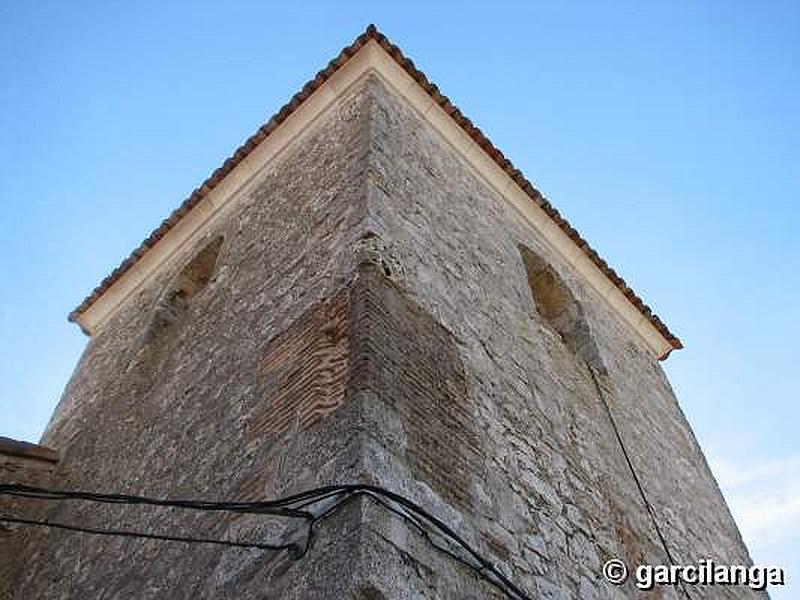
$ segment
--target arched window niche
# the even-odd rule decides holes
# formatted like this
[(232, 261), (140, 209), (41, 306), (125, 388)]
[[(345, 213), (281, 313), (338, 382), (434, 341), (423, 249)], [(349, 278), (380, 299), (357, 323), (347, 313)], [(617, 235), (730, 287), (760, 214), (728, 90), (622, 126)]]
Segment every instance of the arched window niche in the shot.
[(173, 285), (175, 294), (183, 301), (187, 303), (207, 286), (214, 274), (217, 261), (223, 239), (221, 236), (215, 238), (193, 257), (191, 261), (181, 270)]
[(527, 275), (528, 283), (535, 308), (545, 324), (558, 334), (568, 349), (598, 372), (605, 373), (605, 368), (585, 317), (583, 309), (559, 274), (538, 254), (521, 243), (518, 247)]
[(182, 318), (187, 311), (193, 298), (202, 292), (207, 286), (213, 277), (223, 240), (223, 236), (218, 236), (205, 245), (181, 270), (167, 285), (160, 295), (153, 312), (153, 315), (144, 337), (145, 342), (153, 341), (163, 331)]

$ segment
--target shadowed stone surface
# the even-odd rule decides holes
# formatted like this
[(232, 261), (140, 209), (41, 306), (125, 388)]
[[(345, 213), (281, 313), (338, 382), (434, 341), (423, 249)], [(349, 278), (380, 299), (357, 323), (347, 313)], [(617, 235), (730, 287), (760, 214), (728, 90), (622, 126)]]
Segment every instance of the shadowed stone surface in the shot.
[[(60, 457), (51, 449), (37, 445), (0, 437), (0, 482), (39, 487), (50, 487)], [(19, 555), (19, 549), (27, 543), (31, 530), (24, 525), (4, 522), (0, 526), (0, 597), (4, 600), (11, 597), (20, 572), (28, 567), (24, 557)], [(46, 506), (44, 502), (11, 495), (0, 495), (0, 515), (26, 519), (39, 519)]]

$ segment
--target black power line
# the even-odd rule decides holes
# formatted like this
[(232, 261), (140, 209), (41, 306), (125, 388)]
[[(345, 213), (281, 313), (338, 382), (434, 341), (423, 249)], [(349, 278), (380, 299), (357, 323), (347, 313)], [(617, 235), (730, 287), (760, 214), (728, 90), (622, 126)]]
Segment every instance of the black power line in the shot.
[[(272, 501), (244, 502), (218, 502), (191, 500), (171, 500), (121, 494), (109, 494), (81, 491), (52, 490), (16, 484), (0, 484), (0, 494), (36, 499), (56, 501), (84, 501), (120, 505), (144, 505), (206, 511), (221, 511), (257, 514), (304, 520), (308, 525), (305, 542), (302, 547), (296, 542), (271, 544), (160, 534), (140, 531), (92, 528), (68, 524), (0, 516), (0, 521), (33, 526), (47, 527), (99, 535), (109, 535), (191, 543), (202, 543), (276, 551), (287, 550), (293, 558), (298, 559), (305, 555), (312, 543), (315, 524), (332, 516), (346, 504), (360, 497), (368, 498), (412, 526), (431, 547), (463, 565), (514, 600), (531, 600), (529, 596), (509, 579), (503, 572), (473, 548), (445, 523), (409, 499), (381, 487), (363, 484), (324, 486)], [(331, 500), (332, 504), (319, 506), (326, 500)]]
[[(670, 565), (675, 565), (676, 563), (671, 553), (665, 537), (662, 532), (652, 506), (646, 495), (643, 485), (638, 475), (624, 443), (621, 434), (611, 411), (609, 403), (598, 379), (594, 368), (589, 365), (589, 370), (596, 389), (604, 407), (619, 446), (650, 518), (652, 524), (659, 539)], [(691, 597), (683, 581), (680, 581), (680, 586), (687, 599), (691, 600)]]
[(189, 543), (212, 544), (251, 549), (255, 548), (265, 550), (277, 551), (282, 550), (291, 550), (296, 544), (267, 544), (255, 542), (243, 542), (208, 538), (170, 535), (119, 529), (102, 529), (55, 522), (0, 516), (0, 522), (36, 526), (97, 535), (113, 536)]

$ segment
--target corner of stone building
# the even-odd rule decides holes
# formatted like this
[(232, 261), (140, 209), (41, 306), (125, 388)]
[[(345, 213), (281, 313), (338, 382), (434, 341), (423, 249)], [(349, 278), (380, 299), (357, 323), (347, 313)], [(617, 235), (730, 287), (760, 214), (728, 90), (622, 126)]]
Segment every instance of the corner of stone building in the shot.
[[(56, 481), (59, 456), (57, 452), (44, 446), (19, 441), (0, 436), (0, 484), (16, 484), (48, 488)], [(0, 599), (5, 600), (13, 597), (13, 587), (18, 573), (24, 568), (19, 551), (31, 531), (25, 525), (4, 522), (0, 522)], [(0, 516), (18, 519), (37, 519), (45, 509), (44, 503), (32, 499), (8, 495), (0, 495)]]
[[(608, 322), (594, 330), (576, 299), (565, 292), (562, 299), (575, 310), (554, 314), (549, 325), (514, 302), (503, 302), (525, 286), (508, 275), (519, 260), (517, 240), (536, 246), (536, 239), (403, 100), (376, 73), (369, 73), (337, 100), (297, 147), (275, 166), (239, 209), (249, 211), (220, 226), (232, 233), (227, 290), (205, 307), (207, 321), (185, 345), (177, 367), (132, 401), (126, 380), (117, 376), (132, 335), (145, 324), (167, 276), (119, 322), (90, 343), (44, 439), (58, 441), (78, 487), (128, 484), (118, 472), (135, 481), (136, 490), (171, 494), (223, 489), (237, 500), (272, 498), (323, 485), (365, 483), (387, 488), (421, 504), (531, 589), (548, 598), (571, 592), (593, 598), (601, 553), (623, 552), (632, 563), (661, 556), (651, 527), (589, 378), (594, 372), (599, 393), (628, 402), (639, 379), (618, 368), (616, 351), (596, 340), (611, 337)], [(200, 597), (353, 598), (359, 600), (403, 600), (423, 597), (494, 598), (496, 592), (455, 561), (432, 550), (422, 535), (369, 498), (360, 497), (319, 527), (313, 547), (303, 561), (236, 551), (197, 553), (195, 563), (170, 564), (170, 549), (132, 550), (123, 575), (114, 570), (108, 541), (92, 543), (109, 576), (97, 570), (79, 575), (90, 590), (121, 595), (145, 581), (156, 591), (189, 597), (187, 582), (201, 571)], [(263, 520), (251, 515), (210, 523), (223, 535), (265, 532)], [(69, 558), (50, 551), (32, 576), (40, 580), (70, 572)], [(538, 330), (543, 343), (524, 347), (513, 343)], [(164, 444), (142, 444), (138, 432), (145, 429)], [(80, 468), (102, 456), (95, 474)], [(70, 449), (71, 436), (82, 427), (86, 433)], [(109, 442), (105, 419), (120, 437)], [(175, 519), (173, 526), (197, 523)], [(545, 273), (536, 266), (528, 277)]]

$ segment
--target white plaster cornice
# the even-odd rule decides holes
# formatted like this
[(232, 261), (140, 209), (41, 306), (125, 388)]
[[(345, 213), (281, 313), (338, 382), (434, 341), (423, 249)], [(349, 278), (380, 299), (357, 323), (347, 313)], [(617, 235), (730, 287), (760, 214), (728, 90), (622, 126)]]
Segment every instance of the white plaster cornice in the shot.
[(646, 343), (655, 357), (664, 358), (673, 348), (672, 344), (553, 220), (433, 99), (430, 94), (375, 41), (371, 39), (297, 107), (286, 119), (257, 145), (242, 161), (106, 290), (74, 318), (84, 331), (92, 336), (186, 245), (201, 236), (222, 215), (228, 212), (247, 191), (266, 167), (277, 159), (333, 105), (367, 74), (375, 74), (391, 89), (402, 98), (442, 136), (483, 181), (510, 204), (542, 239), (573, 268)]

